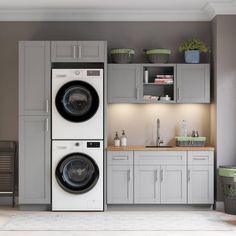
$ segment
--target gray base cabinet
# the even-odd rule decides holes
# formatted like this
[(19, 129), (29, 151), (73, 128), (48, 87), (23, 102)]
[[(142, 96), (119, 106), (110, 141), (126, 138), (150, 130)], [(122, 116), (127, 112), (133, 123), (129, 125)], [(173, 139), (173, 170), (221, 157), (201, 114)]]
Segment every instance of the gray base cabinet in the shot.
[(142, 94), (141, 87), (141, 66), (138, 64), (108, 64), (108, 103), (137, 103), (141, 101), (141, 92)]
[(134, 180), (134, 195), (135, 203), (146, 203), (150, 204), (154, 203), (169, 204), (174, 204), (187, 203), (186, 171), (187, 157), (186, 152), (180, 151), (176, 152), (168, 151), (134, 151), (134, 173), (135, 171)]
[(54, 62), (104, 62), (104, 61), (106, 57), (105, 53), (105, 48), (106, 46), (104, 41), (52, 41), (51, 44), (51, 61)]
[(50, 132), (49, 134), (50, 127), (49, 120), (49, 116), (20, 116), (20, 132), (19, 159), (19, 204), (50, 204), (50, 140)]
[(107, 203), (110, 204), (128, 204), (133, 203), (133, 170), (132, 166), (119, 166), (113, 165), (115, 166), (109, 166), (107, 174), (108, 178), (107, 185)]
[(213, 176), (213, 151), (127, 151), (108, 151), (108, 172), (107, 181), (108, 185), (107, 190), (107, 203), (110, 204), (214, 204), (214, 192), (213, 185), (214, 181)]
[(188, 203), (191, 204), (213, 204), (214, 202), (214, 179), (213, 152), (210, 152), (200, 151), (198, 152), (188, 152)]
[(177, 64), (177, 102), (180, 103), (210, 103), (210, 68), (209, 64)]
[(120, 152), (108, 152), (107, 155), (107, 164), (108, 162), (107, 171), (107, 203), (110, 204), (132, 204), (133, 202), (133, 151), (122, 151)]

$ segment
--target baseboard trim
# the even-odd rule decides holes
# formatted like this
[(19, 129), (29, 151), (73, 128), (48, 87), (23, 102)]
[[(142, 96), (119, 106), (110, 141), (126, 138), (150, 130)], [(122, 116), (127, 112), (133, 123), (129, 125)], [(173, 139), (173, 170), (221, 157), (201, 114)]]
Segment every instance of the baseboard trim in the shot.
[(224, 202), (222, 201), (216, 201), (215, 204), (215, 210), (224, 212)]
[(107, 205), (107, 211), (195, 211), (193, 210), (197, 211), (204, 210), (204, 211), (209, 210), (213, 210), (213, 205), (209, 204), (205, 204), (181, 205), (177, 205), (173, 204), (169, 205), (153, 205), (155, 204), (147, 205), (143, 204), (139, 205), (128, 205), (118, 204), (116, 205)]
[(37, 204), (22, 204), (24, 205), (19, 205), (19, 209), (23, 211), (50, 211), (51, 209), (51, 205)]

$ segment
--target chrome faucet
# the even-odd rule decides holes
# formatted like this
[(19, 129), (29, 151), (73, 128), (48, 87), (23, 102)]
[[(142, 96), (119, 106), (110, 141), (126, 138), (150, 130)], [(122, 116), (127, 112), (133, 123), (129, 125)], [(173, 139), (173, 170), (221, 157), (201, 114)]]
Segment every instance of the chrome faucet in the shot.
[(160, 145), (164, 143), (163, 142), (160, 137), (160, 120), (161, 119), (157, 118), (157, 135), (156, 146), (162, 146)]

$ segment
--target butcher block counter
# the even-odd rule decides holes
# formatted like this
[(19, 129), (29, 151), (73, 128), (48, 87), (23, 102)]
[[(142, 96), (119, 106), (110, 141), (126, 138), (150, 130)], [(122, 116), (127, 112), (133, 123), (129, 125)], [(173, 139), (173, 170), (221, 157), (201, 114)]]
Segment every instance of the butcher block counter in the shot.
[(108, 146), (107, 149), (109, 151), (213, 151), (216, 149), (213, 147), (208, 146), (202, 147), (181, 147), (177, 146), (169, 147), (154, 147), (136, 146), (130, 146), (122, 147)]

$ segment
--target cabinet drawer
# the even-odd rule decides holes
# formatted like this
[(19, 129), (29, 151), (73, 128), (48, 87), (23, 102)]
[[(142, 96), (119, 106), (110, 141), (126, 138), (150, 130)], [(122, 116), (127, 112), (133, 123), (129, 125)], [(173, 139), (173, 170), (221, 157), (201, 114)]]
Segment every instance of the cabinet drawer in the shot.
[(107, 164), (110, 165), (133, 165), (133, 151), (108, 151), (107, 154)]
[(187, 163), (187, 152), (183, 151), (135, 151), (134, 154), (134, 164), (137, 165), (186, 165)]
[(188, 151), (188, 165), (212, 165), (214, 164), (213, 151)]

